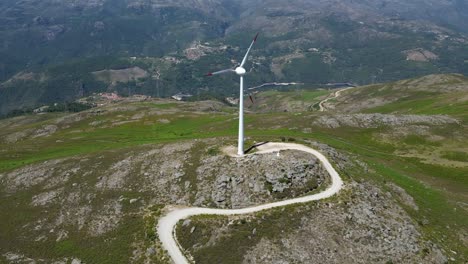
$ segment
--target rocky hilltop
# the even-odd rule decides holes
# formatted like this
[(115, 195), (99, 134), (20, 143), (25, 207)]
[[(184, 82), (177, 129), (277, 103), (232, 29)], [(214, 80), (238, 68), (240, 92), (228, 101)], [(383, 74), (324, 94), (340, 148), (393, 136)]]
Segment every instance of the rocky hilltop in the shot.
[[(436, 244), (424, 240), (417, 227), (403, 209), (390, 201), (399, 195), (394, 191), (385, 192), (374, 186), (354, 182), (348, 186), (346, 191), (354, 194), (349, 197), (343, 197), (337, 202), (329, 202), (280, 210), (249, 217), (244, 224), (239, 218), (219, 219), (195, 219), (181, 223), (178, 228), (181, 243), (193, 254), (195, 262), (248, 263), (309, 263), (313, 262), (346, 263), (392, 262), (399, 263), (425, 262), (430, 263), (445, 263), (448, 259)], [(212, 254), (221, 248), (232, 248), (231, 254), (222, 257)], [(234, 239), (242, 239), (245, 245), (238, 245)], [(267, 221), (273, 217), (274, 222)]]

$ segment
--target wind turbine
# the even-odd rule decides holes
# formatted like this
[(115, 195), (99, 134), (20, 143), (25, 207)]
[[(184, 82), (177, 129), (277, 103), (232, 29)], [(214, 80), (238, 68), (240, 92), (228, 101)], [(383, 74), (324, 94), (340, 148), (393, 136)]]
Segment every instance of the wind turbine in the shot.
[(244, 153), (244, 108), (244, 98), (243, 100), (244, 94), (244, 76), (246, 73), (244, 66), (246, 62), (251, 49), (256, 41), (259, 34), (258, 32), (254, 38), (247, 51), (240, 65), (239, 65), (234, 69), (228, 69), (215, 72), (208, 73), (207, 76), (211, 76), (216, 75), (228, 73), (235, 73), (240, 76), (240, 85), (239, 106), (239, 121), (238, 144), (238, 155), (243, 157)]

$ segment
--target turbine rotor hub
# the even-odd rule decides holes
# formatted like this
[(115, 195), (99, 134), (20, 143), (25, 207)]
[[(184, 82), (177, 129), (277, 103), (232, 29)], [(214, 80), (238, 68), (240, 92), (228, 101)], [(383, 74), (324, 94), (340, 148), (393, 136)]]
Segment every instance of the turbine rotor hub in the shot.
[(242, 76), (246, 74), (246, 70), (242, 67), (237, 67), (235, 70), (236, 74)]

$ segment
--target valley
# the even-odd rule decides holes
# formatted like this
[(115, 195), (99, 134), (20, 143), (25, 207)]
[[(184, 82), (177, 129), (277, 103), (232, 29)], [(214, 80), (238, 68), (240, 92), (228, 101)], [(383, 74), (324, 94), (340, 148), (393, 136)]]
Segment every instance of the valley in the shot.
[(68, 102), (100, 92), (115, 92), (122, 96), (138, 94), (167, 98), (178, 93), (200, 94), (204, 99), (227, 97), (236, 95), (236, 81), (229, 77), (208, 80), (203, 77), (208, 71), (236, 64), (235, 58), (241, 57), (247, 45), (244, 41), (260, 31), (258, 48), (252, 52), (252, 77), (247, 85), (253, 87), (266, 83), (303, 83), (308, 87), (319, 88), (328, 83), (352, 82), (361, 85), (394, 81), (438, 73), (453, 73), (468, 74), (468, 40), (466, 29), (468, 8), (465, 1), (441, 1), (421, 0), (410, 3), (401, 0), (345, 1), (293, 0), (284, 8), (284, 1), (261, 0), (247, 1), (205, 0), (184, 2), (180, 1), (101, 0), (97, 1), (80, 0), (67, 2), (27, 0), (23, 1), (3, 1), (0, 6), (0, 117), (15, 110), (36, 108), (48, 104)]

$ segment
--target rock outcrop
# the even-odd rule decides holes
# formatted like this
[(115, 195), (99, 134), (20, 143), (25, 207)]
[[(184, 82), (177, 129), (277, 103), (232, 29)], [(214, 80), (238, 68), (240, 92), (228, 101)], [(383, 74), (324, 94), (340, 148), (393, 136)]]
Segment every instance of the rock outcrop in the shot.
[(448, 116), (438, 115), (397, 115), (373, 113), (374, 114), (357, 114), (343, 115), (323, 116), (314, 122), (315, 125), (331, 128), (338, 128), (344, 126), (362, 128), (375, 128), (381, 126), (389, 126), (396, 127), (417, 124), (436, 125), (459, 124), (458, 120)]

